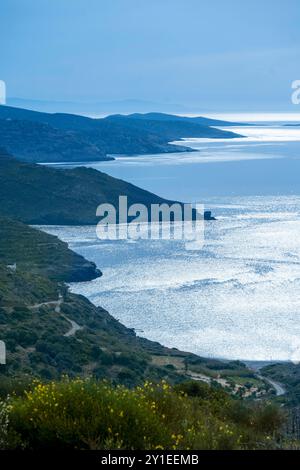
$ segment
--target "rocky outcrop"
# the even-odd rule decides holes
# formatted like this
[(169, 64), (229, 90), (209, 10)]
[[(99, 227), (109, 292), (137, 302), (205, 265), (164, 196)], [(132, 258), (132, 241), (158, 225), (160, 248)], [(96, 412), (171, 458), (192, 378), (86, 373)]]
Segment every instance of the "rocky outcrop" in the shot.
[(70, 270), (65, 272), (65, 282), (81, 282), (90, 281), (97, 278), (102, 276), (102, 272), (96, 267), (95, 263), (88, 261), (83, 262), (85, 263), (80, 263), (72, 265)]
[(216, 220), (216, 218), (212, 216), (212, 212), (210, 211), (205, 211), (204, 214), (204, 220)]

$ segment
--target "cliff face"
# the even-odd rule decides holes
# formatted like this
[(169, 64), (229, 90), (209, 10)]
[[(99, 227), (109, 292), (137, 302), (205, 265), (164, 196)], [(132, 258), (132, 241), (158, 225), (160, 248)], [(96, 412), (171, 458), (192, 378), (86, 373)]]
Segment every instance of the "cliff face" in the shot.
[(102, 272), (98, 269), (94, 263), (90, 261), (78, 259), (77, 262), (74, 259), (74, 264), (66, 269), (63, 280), (66, 282), (80, 282), (89, 281), (101, 276), (102, 276)]

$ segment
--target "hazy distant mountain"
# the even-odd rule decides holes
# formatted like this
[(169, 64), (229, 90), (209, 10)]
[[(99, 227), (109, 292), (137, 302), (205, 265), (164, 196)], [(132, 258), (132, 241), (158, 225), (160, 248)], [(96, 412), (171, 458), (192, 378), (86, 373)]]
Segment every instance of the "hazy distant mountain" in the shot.
[(135, 119), (157, 121), (181, 121), (199, 124), (203, 126), (232, 126), (249, 125), (244, 123), (231, 122), (222, 120), (218, 120), (200, 116), (192, 117), (168, 114), (164, 113), (151, 112), (149, 113), (134, 113), (126, 116), (131, 119)]
[(42, 112), (52, 112), (73, 113), (77, 114), (98, 116), (105, 115), (112, 113), (124, 113), (147, 112), (154, 110), (158, 112), (172, 112), (176, 113), (191, 112), (190, 108), (179, 104), (154, 102), (145, 100), (131, 99), (108, 101), (79, 102), (65, 101), (57, 101), (35, 100), (13, 97), (7, 99), (7, 105), (17, 107), (25, 108)]
[[(96, 161), (108, 159), (109, 154), (145, 154), (171, 152), (180, 152), (193, 150), (186, 147), (169, 144), (169, 142), (184, 138), (193, 137), (227, 138), (240, 137), (240, 135), (201, 124), (194, 119), (200, 119), (202, 123), (206, 118), (181, 118), (176, 116), (153, 113), (146, 115), (133, 115), (129, 116), (117, 115), (99, 119), (94, 119), (78, 115), (62, 113), (44, 113), (0, 105), (0, 142), (16, 157), (24, 160), (37, 162)], [(218, 123), (222, 121), (212, 121)]]

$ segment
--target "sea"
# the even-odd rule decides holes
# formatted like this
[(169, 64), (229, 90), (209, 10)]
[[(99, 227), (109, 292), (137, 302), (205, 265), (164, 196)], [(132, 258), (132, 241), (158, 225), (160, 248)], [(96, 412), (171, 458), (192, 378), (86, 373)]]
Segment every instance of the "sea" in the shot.
[(246, 114), (230, 117), (234, 121), (243, 123), (228, 129), (246, 137), (233, 139), (186, 139), (175, 143), (192, 147), (196, 151), (153, 155), (116, 156), (116, 161), (83, 163), (89, 166), (142, 187), (165, 198), (203, 204), (206, 210), (211, 210), (217, 220), (205, 222), (203, 245), (199, 249), (189, 250), (184, 240), (98, 240), (95, 227), (81, 227), (48, 226), (42, 228), (67, 242), (72, 249), (96, 263), (103, 273), (102, 277), (89, 282), (71, 283), (70, 289), (89, 298), (94, 304), (102, 306), (128, 327), (134, 328), (139, 335), (166, 345), (207, 357), (251, 361), (300, 361), (300, 124), (300, 115), (285, 116), (276, 114), (251, 116)]

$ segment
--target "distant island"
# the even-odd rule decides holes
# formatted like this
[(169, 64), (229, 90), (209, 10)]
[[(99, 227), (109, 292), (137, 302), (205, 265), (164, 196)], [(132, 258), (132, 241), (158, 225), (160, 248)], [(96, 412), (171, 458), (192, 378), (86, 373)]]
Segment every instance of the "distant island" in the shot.
[(243, 136), (227, 130), (218, 129), (212, 126), (231, 126), (235, 124), (233, 123), (200, 117), (185, 117), (160, 113), (137, 114), (127, 115), (114, 115), (99, 119), (94, 119), (82, 116), (62, 113), (46, 113), (0, 105), (0, 143), (18, 159), (30, 162), (72, 162), (103, 161), (112, 160), (114, 155), (120, 154), (124, 155), (165, 153), (193, 151), (192, 148), (169, 143), (186, 138), (224, 138), (229, 139)]

